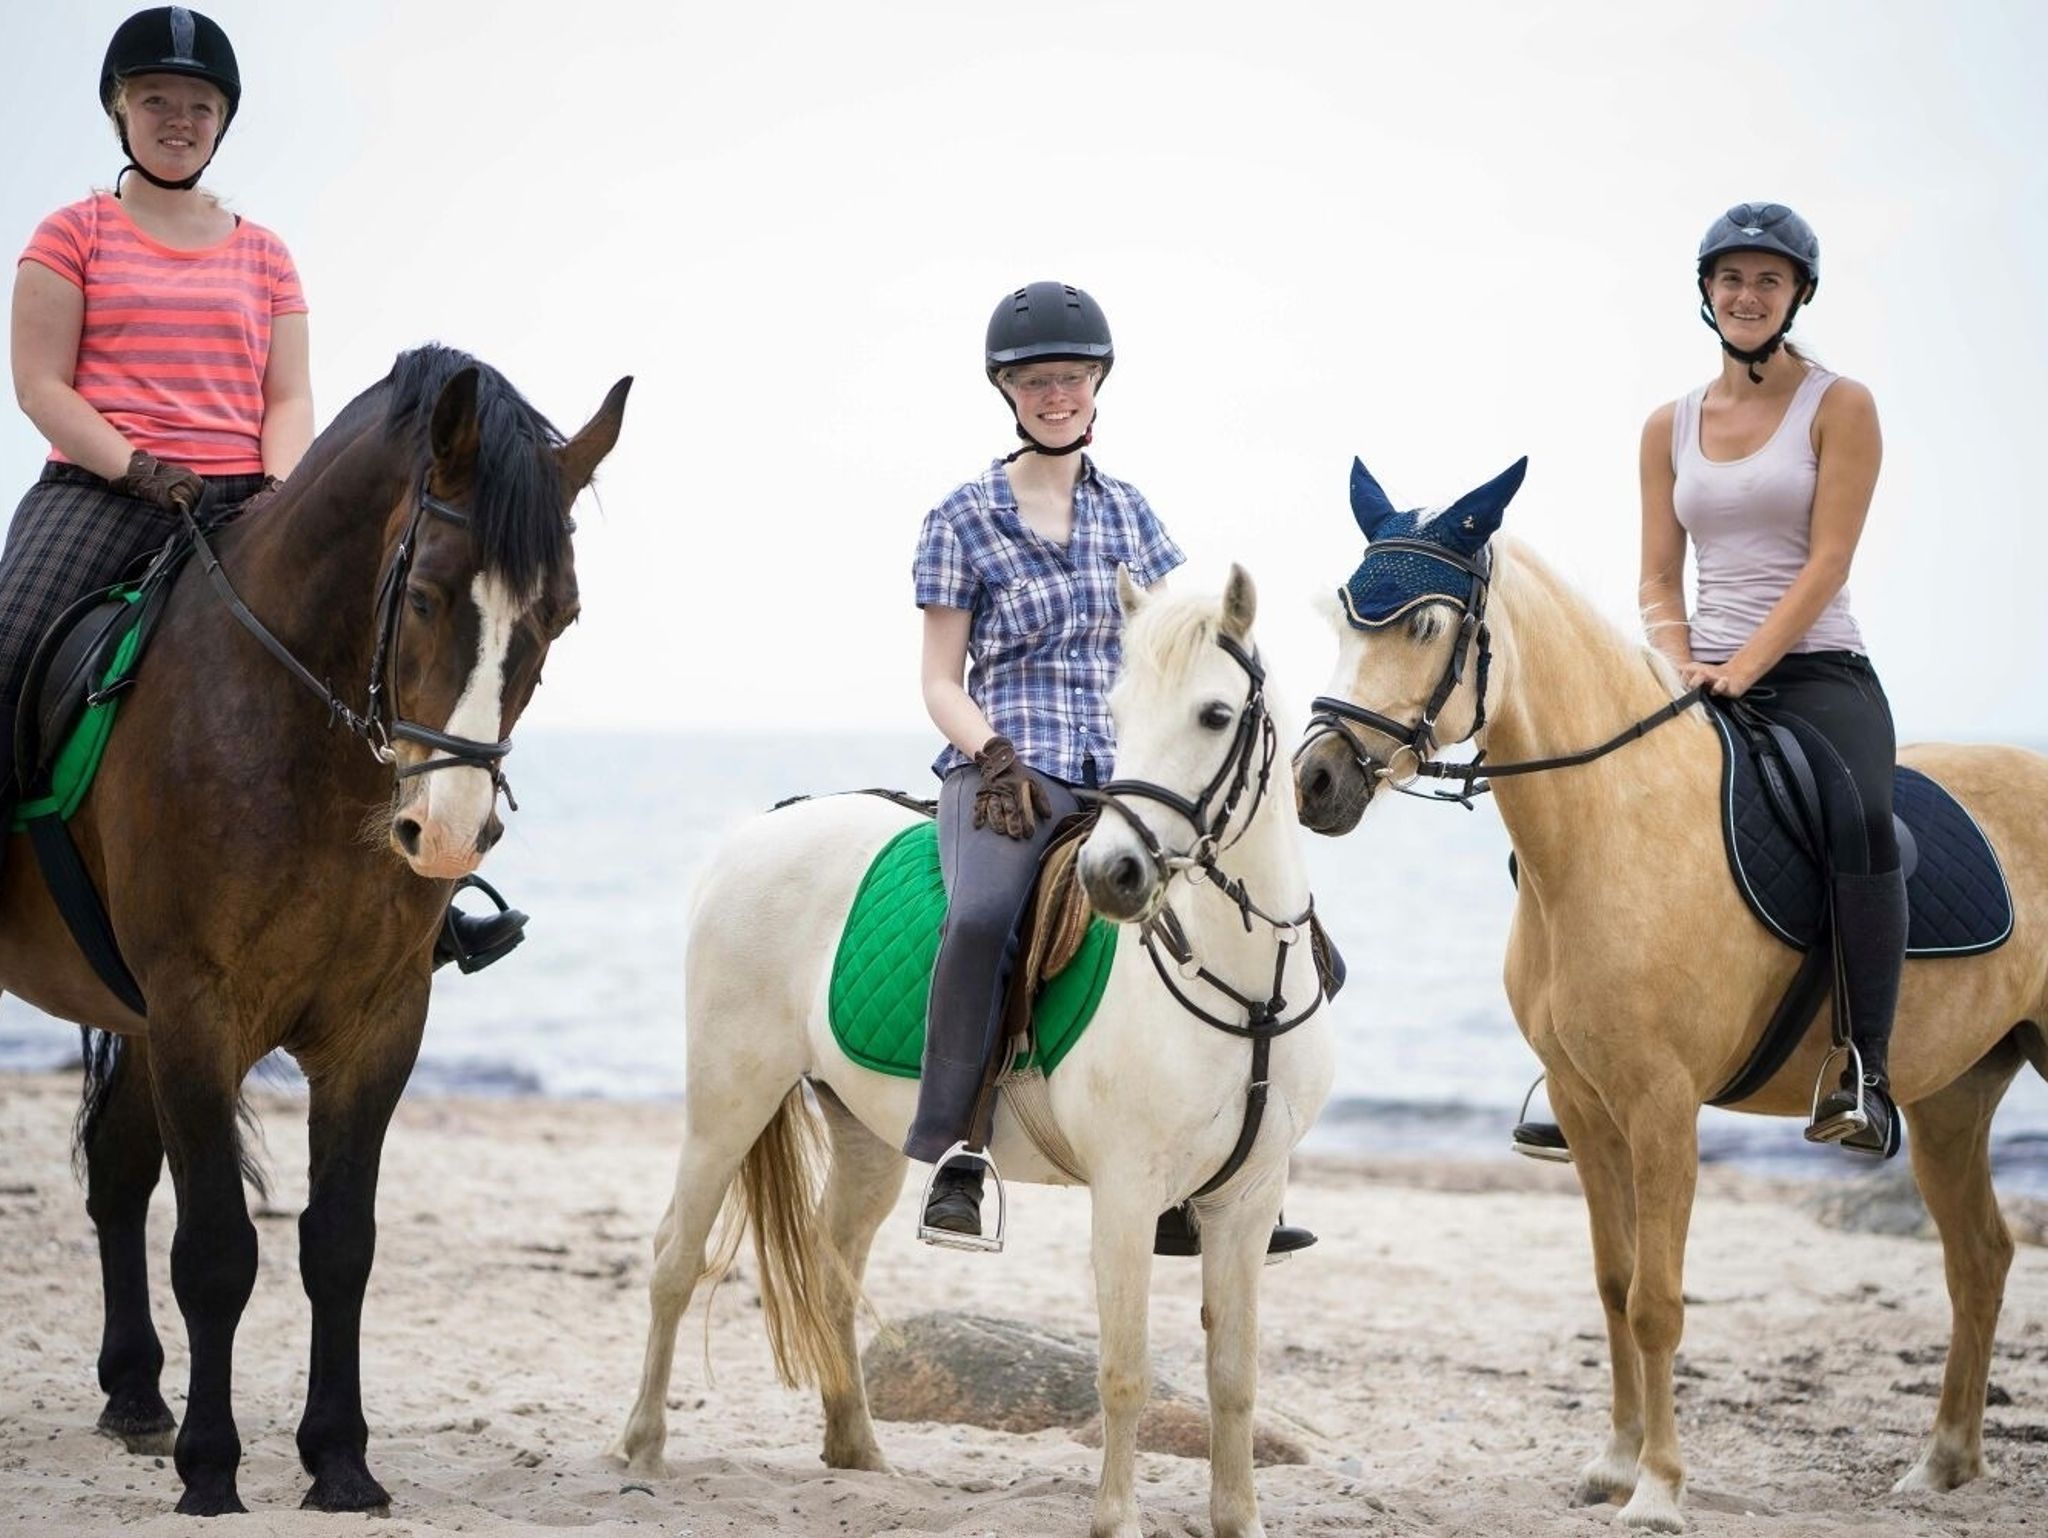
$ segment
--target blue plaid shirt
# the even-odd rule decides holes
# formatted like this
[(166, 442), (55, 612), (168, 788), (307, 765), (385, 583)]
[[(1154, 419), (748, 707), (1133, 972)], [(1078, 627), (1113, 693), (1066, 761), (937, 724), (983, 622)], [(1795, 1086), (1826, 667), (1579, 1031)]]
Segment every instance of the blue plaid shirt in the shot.
[[(1186, 559), (1134, 486), (1102, 474), (1085, 455), (1074, 495), (1074, 522), (1068, 545), (1058, 546), (1024, 525), (1005, 464), (998, 459), (925, 516), (914, 561), (915, 598), (919, 608), (935, 604), (971, 611), (968, 691), (997, 732), (1010, 738), (1023, 762), (1042, 773), (1077, 784), (1089, 759), (1097, 781), (1110, 778), (1116, 748), (1106, 699), (1121, 664), (1122, 615), (1116, 589), (1117, 566), (1128, 565), (1133, 582), (1149, 588)], [(949, 743), (932, 767), (941, 777), (972, 760)]]

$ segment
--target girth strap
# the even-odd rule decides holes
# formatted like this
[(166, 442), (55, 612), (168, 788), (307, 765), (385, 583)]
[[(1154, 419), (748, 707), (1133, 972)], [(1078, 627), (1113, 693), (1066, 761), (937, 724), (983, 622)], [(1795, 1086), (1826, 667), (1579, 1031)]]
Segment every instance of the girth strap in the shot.
[(26, 828), (54, 902), (78, 946), (106, 987), (135, 1014), (147, 1017), (147, 1002), (121, 955), (102, 902), (63, 820), (53, 814), (30, 819)]

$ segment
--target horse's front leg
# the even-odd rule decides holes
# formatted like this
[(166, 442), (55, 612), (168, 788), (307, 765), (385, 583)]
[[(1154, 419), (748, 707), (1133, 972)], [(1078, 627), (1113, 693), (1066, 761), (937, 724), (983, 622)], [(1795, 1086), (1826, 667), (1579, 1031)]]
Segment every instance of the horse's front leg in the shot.
[(1254, 1482), (1253, 1447), (1258, 1365), (1258, 1298), (1267, 1241), (1281, 1206), (1282, 1182), (1277, 1178), (1258, 1191), (1202, 1218), (1202, 1316), (1206, 1334), (1206, 1368), (1211, 1420), (1211, 1520), (1214, 1538), (1264, 1538)]
[(1098, 1386), (1104, 1421), (1103, 1459), (1090, 1538), (1140, 1538), (1141, 1531), (1133, 1488), (1137, 1423), (1149, 1392), (1148, 1302), (1153, 1238), (1160, 1201), (1157, 1194), (1113, 1184), (1097, 1184), (1092, 1191), (1091, 1232), (1100, 1339)]
[(212, 1000), (197, 997), (180, 1004), (167, 997), (163, 1010), (152, 1009), (151, 1081), (157, 1119), (176, 1189), (178, 1217), (171, 1248), (172, 1286), (187, 1328), (190, 1362), (185, 1418), (174, 1443), (174, 1460), (185, 1489), (176, 1509), (186, 1515), (210, 1516), (245, 1510), (236, 1488), (241, 1446), (232, 1410), (233, 1345), (238, 1325), (255, 1283), (258, 1239), (243, 1194), (236, 1106), (244, 1067), (235, 1057), (237, 1033)]
[(1685, 1528), (1680, 1508), (1685, 1468), (1676, 1434), (1673, 1366), (1684, 1323), (1682, 1288), (1684, 1256), (1698, 1172), (1697, 1133), (1698, 1104), (1687, 1086), (1662, 1085), (1628, 1101), (1627, 1134), (1634, 1175), (1636, 1265), (1628, 1300), (1628, 1322), (1640, 1363), (1643, 1411), (1643, 1445), (1638, 1459), (1635, 1491), (1619, 1516), (1627, 1527), (1677, 1533)]
[(416, 1055), (424, 1022), (424, 997), (371, 1050), (361, 1045), (348, 1059), (329, 1065), (314, 1057), (309, 1062), (309, 1201), (300, 1219), (300, 1259), (303, 1284), (311, 1305), (311, 1362), (306, 1407), (295, 1438), (302, 1465), (314, 1479), (301, 1504), (316, 1510), (382, 1512), (391, 1499), (366, 1466), (368, 1430), (361, 1399), (360, 1348), (362, 1304), (376, 1249), (375, 1197), (384, 1136)]
[(164, 1153), (151, 1092), (145, 1040), (98, 1036), (91, 1051), (105, 1055), (92, 1075), (104, 1075), (92, 1089), (81, 1137), (87, 1172), (87, 1211), (95, 1226), (102, 1270), (104, 1322), (96, 1375), (107, 1400), (97, 1422), (99, 1431), (120, 1439), (131, 1453), (171, 1453), (176, 1423), (160, 1392), (164, 1353), (151, 1315), (146, 1249), (146, 1226), (149, 1201), (161, 1175)]
[(1603, 1309), (1611, 1367), (1610, 1435), (1606, 1448), (1581, 1469), (1573, 1499), (1580, 1504), (1599, 1504), (1614, 1499), (1626, 1500), (1634, 1493), (1644, 1434), (1642, 1368), (1627, 1309), (1636, 1269), (1635, 1195), (1632, 1163), (1625, 1137), (1592, 1090), (1569, 1069), (1549, 1068), (1549, 1094), (1570, 1146), (1587, 1205), (1597, 1290)]

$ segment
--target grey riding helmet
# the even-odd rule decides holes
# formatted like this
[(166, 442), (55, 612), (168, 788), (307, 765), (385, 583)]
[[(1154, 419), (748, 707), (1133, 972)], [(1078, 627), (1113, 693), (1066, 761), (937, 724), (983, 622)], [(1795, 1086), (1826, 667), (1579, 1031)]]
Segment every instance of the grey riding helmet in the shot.
[(1108, 322), (1100, 305), (1085, 292), (1067, 283), (1036, 281), (1005, 296), (997, 305), (987, 327), (984, 367), (992, 384), (1001, 369), (1018, 364), (1059, 360), (1075, 360), (1099, 363), (1104, 379), (1114, 364), (1114, 349)]
[(1056, 361), (1086, 361), (1100, 365), (1098, 384), (1106, 377), (1114, 363), (1114, 347), (1105, 313), (1093, 298), (1073, 285), (1042, 280), (1006, 295), (997, 305), (989, 323), (985, 344), (986, 376), (1012, 407), (1017, 435), (1026, 446), (1005, 460), (1009, 463), (1029, 451), (1059, 458), (1079, 451), (1092, 442), (1094, 414), (1079, 438), (1062, 448), (1053, 448), (1039, 442), (1026, 430), (1016, 402), (1009, 399), (997, 376), (1002, 369), (1020, 364)]
[[(183, 6), (162, 6), (140, 11), (121, 23), (110, 41), (99, 76), (99, 104), (111, 116), (119, 83), (138, 74), (172, 74), (205, 80), (221, 91), (226, 104), (215, 146), (216, 153), (238, 109), (242, 90), (236, 55), (224, 30), (209, 17)], [(162, 181), (135, 163), (124, 124), (120, 125), (121, 146), (132, 168), (157, 185), (183, 190), (195, 185), (202, 171), (175, 183)]]
[[(1744, 203), (1733, 206), (1715, 220), (1700, 243), (1696, 261), (1701, 318), (1718, 337), (1726, 354), (1749, 366), (1751, 380), (1761, 382), (1754, 366), (1768, 359), (1783, 343), (1801, 306), (1816, 295), (1819, 278), (1819, 242), (1810, 225), (1788, 206), (1772, 203)], [(1787, 258), (1801, 277), (1800, 290), (1794, 297), (1776, 334), (1755, 350), (1735, 347), (1721, 334), (1708, 291), (1714, 262), (1721, 256), (1740, 251), (1770, 252)]]

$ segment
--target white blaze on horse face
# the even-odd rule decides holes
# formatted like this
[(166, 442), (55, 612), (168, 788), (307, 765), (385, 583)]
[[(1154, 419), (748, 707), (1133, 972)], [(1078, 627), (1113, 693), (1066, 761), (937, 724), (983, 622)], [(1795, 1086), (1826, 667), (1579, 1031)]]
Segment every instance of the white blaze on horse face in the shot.
[[(495, 807), (496, 791), (489, 771), (465, 766), (426, 774), (419, 855), (411, 862), (420, 874), (440, 878), (467, 875), (481, 863), (480, 837)], [(462, 693), (442, 730), (449, 735), (485, 743), (499, 740), (509, 645), (523, 606), (500, 579), (481, 573), (473, 578), (470, 592), (478, 614), (478, 639), (476, 659)]]

